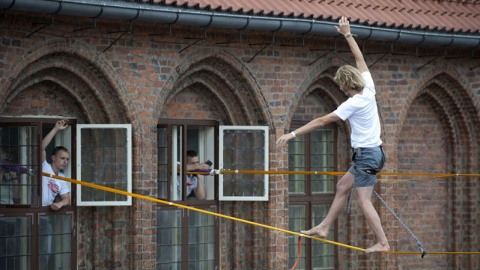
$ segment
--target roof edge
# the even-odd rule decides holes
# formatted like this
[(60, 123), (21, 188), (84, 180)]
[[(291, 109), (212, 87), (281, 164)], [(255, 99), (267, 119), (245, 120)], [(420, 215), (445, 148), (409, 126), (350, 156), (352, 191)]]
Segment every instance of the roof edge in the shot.
[[(261, 30), (277, 32), (285, 32), (326, 36), (340, 36), (334, 26), (336, 22), (326, 20), (304, 19), (249, 15), (186, 9), (166, 6), (142, 4), (128, 2), (96, 1), (87, 2), (79, 0), (64, 0), (60, 1), (38, 0), (5, 0), (0, 3), (0, 9), (43, 13), (98, 18), (133, 20), (166, 24), (177, 24), (241, 30)], [(384, 41), (420, 45), (455, 46), (474, 49), (480, 47), (480, 35), (436, 32), (408, 30), (393, 28), (385, 28), (351, 24), (352, 33), (357, 34), (359, 39)]]

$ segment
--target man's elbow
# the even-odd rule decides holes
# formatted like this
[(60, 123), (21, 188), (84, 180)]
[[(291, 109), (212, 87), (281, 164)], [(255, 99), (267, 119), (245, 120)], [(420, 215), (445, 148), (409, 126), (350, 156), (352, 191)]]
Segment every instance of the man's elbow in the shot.
[(313, 123), (314, 128), (318, 128), (323, 126), (325, 125), (324, 121), (325, 123), (325, 117), (318, 117), (320, 118), (316, 118)]
[(325, 125), (336, 122), (336, 121), (341, 120), (341, 118), (337, 116), (337, 115), (333, 112), (324, 117), (323, 121), (323, 125)]
[(206, 192), (204, 191), (202, 192), (198, 192), (198, 194), (197, 199), (200, 200), (204, 200), (206, 197)]

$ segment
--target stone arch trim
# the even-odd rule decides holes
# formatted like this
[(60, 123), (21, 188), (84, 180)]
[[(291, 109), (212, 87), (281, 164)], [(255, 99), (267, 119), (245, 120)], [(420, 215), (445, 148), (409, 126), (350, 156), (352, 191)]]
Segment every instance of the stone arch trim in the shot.
[[(94, 96), (92, 92), (88, 90), (93, 85), (90, 85), (79, 77), (67, 70), (60, 68), (51, 66), (40, 70), (32, 70), (27, 67), (25, 71), (25, 77), (19, 78), (18, 85), (15, 86), (13, 90), (7, 97), (5, 102), (9, 103), (25, 90), (40, 85), (49, 85), (53, 87), (47, 91), (57, 92), (58, 88), (66, 90), (66, 93), (80, 109), (82, 114), (88, 122), (105, 121), (110, 118), (102, 105)], [(91, 113), (88, 112), (96, 112), (96, 117), (94, 120)], [(84, 102), (85, 100), (89, 100), (89, 102)]]
[[(445, 119), (445, 121), (440, 121), (440, 124), (443, 130), (447, 144), (448, 149), (447, 158), (452, 164), (456, 164), (456, 150), (458, 142), (456, 142), (455, 134), (454, 130), (454, 125), (448, 115), (449, 112), (442, 106), (443, 101), (437, 96), (434, 96), (427, 92), (418, 97), (424, 97), (427, 102), (432, 105), (434, 113), (440, 117), (440, 119)], [(451, 169), (453, 168), (448, 168)]]
[(200, 71), (199, 74), (194, 73), (190, 75), (193, 78), (186, 80), (181, 80), (176, 86), (175, 91), (172, 91), (168, 98), (165, 101), (165, 105), (170, 104), (171, 100), (173, 99), (180, 93), (187, 89), (199, 84), (204, 91), (202, 95), (206, 96), (210, 95), (210, 97), (216, 100), (220, 104), (218, 109), (222, 111), (225, 116), (221, 119), (223, 124), (228, 124), (230, 121), (234, 123), (240, 123), (243, 121), (238, 119), (242, 119), (246, 117), (243, 112), (236, 112), (230, 109), (231, 105), (229, 100), (227, 96), (223, 93), (217, 91), (211, 90), (218, 88), (228, 89), (228, 84), (223, 81), (219, 78), (207, 71)]
[[(4, 105), (7, 100), (11, 100), (12, 97), (31, 83), (26, 82), (26, 79), (36, 74), (40, 74), (47, 70), (55, 70), (73, 76), (76, 81), (82, 83), (84, 87), (90, 87), (91, 97), (96, 99), (105, 109), (109, 122), (127, 122), (135, 123), (136, 114), (127, 112), (134, 109), (128, 98), (125, 86), (117, 83), (123, 81), (117, 78), (117, 74), (107, 59), (103, 55), (92, 49), (82, 42), (77, 40), (66, 41), (63, 39), (54, 39), (46, 41), (42, 46), (37, 46), (28, 52), (26, 56), (16, 63), (12, 63), (4, 67), (7, 73), (2, 82), (2, 86), (8, 90), (4, 92), (6, 96), (3, 100), (0, 105)], [(76, 86), (70, 85), (66, 88), (71, 96), (75, 98), (81, 104), (83, 100), (74, 90)], [(93, 116), (87, 113), (85, 116), (89, 121), (96, 122)], [(42, 76), (37, 76), (36, 81), (42, 81)], [(85, 112), (88, 112), (88, 105), (85, 105)], [(54, 76), (50, 76), (50, 80), (55, 81)], [(112, 98), (117, 100), (112, 102)]]
[[(316, 64), (296, 92), (291, 103), (290, 107), (295, 108), (297, 107), (302, 99), (313, 91), (320, 89), (323, 90), (324, 94), (329, 97), (331, 101), (334, 101), (334, 105), (337, 106), (341, 104), (345, 100), (345, 96), (337, 87), (333, 80), (334, 75), (338, 67), (344, 63), (336, 57), (329, 57), (324, 61)], [(283, 123), (290, 124), (293, 118), (294, 110), (289, 110), (285, 116)], [(286, 129), (286, 126), (282, 127)]]
[[(222, 102), (225, 106), (226, 110), (229, 115), (237, 115), (232, 120), (232, 124), (267, 125), (272, 129), (273, 127), (273, 117), (268, 109), (268, 105), (254, 77), (243, 63), (232, 55), (220, 49), (210, 48), (206, 49), (195, 50), (190, 54), (185, 56), (177, 68), (175, 73), (169, 79), (165, 85), (159, 97), (158, 104), (157, 117), (172, 97), (187, 85), (191, 85), (193, 81), (202, 82), (212, 82), (219, 83), (228, 90), (220, 91), (219, 87), (212, 88), (212, 94)], [(232, 108), (230, 99), (237, 103), (239, 107)], [(209, 87), (216, 84), (208, 83)], [(241, 88), (246, 91), (240, 92)], [(241, 108), (241, 113), (237, 112)]]
[[(436, 108), (436, 112), (446, 116), (443, 125), (445, 127), (449, 127), (452, 132), (449, 137), (455, 146), (454, 152), (461, 148), (470, 149), (478, 149), (480, 143), (475, 134), (479, 132), (480, 120), (478, 110), (475, 106), (472, 94), (465, 85), (455, 79), (463, 77), (455, 71), (449, 68), (441, 67), (442, 68), (432, 69), (426, 74), (422, 78), (416, 86), (410, 93), (404, 106), (400, 113), (398, 125), (395, 138), (394, 147), (398, 149), (398, 141), (400, 132), (407, 115), (408, 109), (414, 100), (421, 95), (425, 95), (436, 104), (442, 108)], [(465, 153), (469, 158), (469, 170), (473, 170), (472, 166), (478, 157), (475, 150), (473, 152)], [(452, 161), (457, 159), (457, 153), (453, 153)], [(461, 130), (468, 131), (467, 136), (461, 134)]]
[[(329, 109), (333, 110), (341, 104), (346, 98), (344, 94), (339, 90), (337, 86), (334, 82), (332, 77), (328, 74), (328, 70), (327, 72), (319, 76), (317, 80), (308, 87), (299, 98), (295, 100), (295, 104), (292, 105), (292, 108), (297, 108), (302, 100), (304, 98), (310, 94), (315, 92), (319, 96), (332, 106)], [(347, 135), (349, 130), (347, 123), (342, 121), (341, 123), (338, 123), (338, 127)], [(291, 123), (295, 110), (291, 110), (289, 113), (287, 123)]]
[(465, 83), (459, 82), (457, 78), (462, 78), (463, 76), (454, 69), (449, 66), (438, 66), (431, 69), (425, 74), (421, 74), (421, 78), (418, 79), (417, 83), (411, 90), (408, 94), (407, 101), (404, 106), (399, 116), (399, 126), (401, 126), (406, 117), (407, 111), (413, 101), (425, 88), (431, 81), (444, 75), (450, 77), (450, 80), (455, 81), (456, 86), (460, 87), (464, 93), (473, 101), (473, 95), (469, 92), (464, 89), (468, 89)]

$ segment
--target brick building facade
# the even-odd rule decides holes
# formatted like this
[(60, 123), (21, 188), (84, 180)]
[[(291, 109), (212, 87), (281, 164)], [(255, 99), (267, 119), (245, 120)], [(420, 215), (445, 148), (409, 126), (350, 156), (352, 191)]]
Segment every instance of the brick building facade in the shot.
[[(130, 123), (133, 130), (133, 193), (156, 197), (157, 191), (157, 124), (160, 119), (185, 119), (214, 120), (223, 125), (265, 125), (270, 129), (270, 170), (288, 169), (288, 148), (275, 148), (275, 140), (290, 128), (293, 122), (303, 123), (335, 109), (346, 98), (332, 80), (338, 66), (354, 62), (344, 41), (318, 36), (306, 36), (304, 47), (300, 34), (276, 34), (273, 45), (271, 32), (246, 31), (240, 40), (238, 30), (208, 29), (206, 37), (202, 28), (174, 25), (170, 34), (167, 26), (137, 22), (116, 42), (122, 31), (129, 28), (128, 21), (100, 20), (93, 29), (74, 31), (92, 23), (89, 19), (58, 15), (53, 24), (37, 32), (37, 23), (51, 20), (47, 15), (11, 11), (0, 22), (1, 43), (0, 48), (0, 113), (1, 117), (60, 116), (74, 118), (80, 123)], [(403, 45), (391, 52), (389, 43), (365, 40), (362, 45), (375, 82), (387, 157), (385, 172), (479, 173), (480, 134), (480, 68), (478, 64), (479, 50), (456, 48), (443, 57), (444, 47), (423, 47), (417, 55), (415, 46)], [(428, 251), (478, 251), (480, 225), (479, 186), (478, 178), (461, 177), (418, 180), (418, 176), (384, 176), (376, 187), (377, 191), (423, 243)], [(77, 207), (76, 226), (76, 264), (79, 269), (157, 269), (158, 249), (156, 203), (134, 199), (131, 207)], [(288, 269), (288, 235), (245, 224), (219, 219), (219, 269)], [(366, 254), (339, 247), (336, 251), (338, 269), (479, 269), (479, 256), (429, 255), (425, 257), (387, 254)], [(219, 213), (287, 229), (289, 224), (288, 209), (289, 201), (288, 176), (272, 175), (269, 179), (269, 200), (265, 202), (218, 202)], [(351, 215), (342, 212), (337, 225), (337, 241), (360, 247), (372, 246), (375, 239), (359, 208), (353, 202)], [(418, 251), (416, 243), (382, 203), (374, 199), (393, 251)], [(337, 123), (337, 172), (348, 169), (350, 154), (348, 124)]]

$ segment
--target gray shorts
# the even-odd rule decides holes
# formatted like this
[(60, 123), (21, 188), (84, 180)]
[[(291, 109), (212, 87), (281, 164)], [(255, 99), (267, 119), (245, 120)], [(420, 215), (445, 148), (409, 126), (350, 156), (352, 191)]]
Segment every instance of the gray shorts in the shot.
[(365, 148), (359, 148), (355, 149), (352, 158), (354, 165), (351, 166), (348, 171), (354, 175), (354, 187), (364, 187), (371, 186), (378, 182), (376, 175), (383, 167), (385, 162), (385, 154), (382, 147), (378, 146), (379, 147)]

